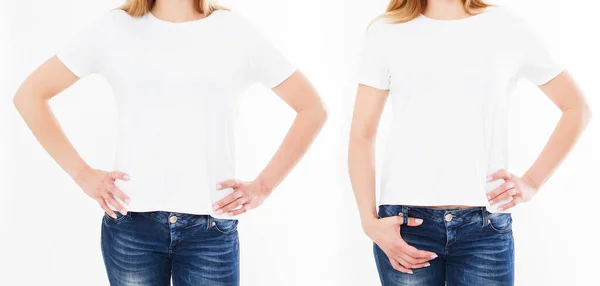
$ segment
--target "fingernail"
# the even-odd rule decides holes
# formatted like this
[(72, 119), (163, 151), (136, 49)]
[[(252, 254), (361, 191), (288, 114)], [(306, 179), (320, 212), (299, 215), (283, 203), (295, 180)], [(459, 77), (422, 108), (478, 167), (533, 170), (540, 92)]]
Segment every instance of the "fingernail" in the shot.
[(218, 204), (214, 204), (212, 208), (214, 209), (212, 210), (216, 210), (220, 208), (219, 207)]
[(428, 263), (423, 266), (425, 267), (429, 267), (430, 265), (430, 263)]
[(128, 204), (130, 203), (130, 199), (128, 197), (126, 200), (125, 198), (125, 203)]
[(492, 176), (487, 176), (486, 181), (487, 179), (487, 182), (493, 181), (491, 180), (493, 179)]
[(124, 175), (123, 177), (125, 180), (129, 180), (130, 179), (129, 175)]
[(112, 214), (111, 217), (115, 219), (117, 219), (117, 218), (116, 214)]
[(217, 189), (221, 189), (222, 187), (222, 185), (221, 184), (217, 184), (216, 187)]
[(410, 272), (406, 272), (409, 274), (414, 274), (413, 271), (408, 271)]
[(493, 204), (493, 200), (489, 200), (489, 204)]
[(438, 257), (437, 254), (434, 254), (429, 258), (434, 259)]
[(231, 216), (232, 216), (232, 212), (227, 212), (226, 215)]
[(491, 199), (491, 195), (487, 195), (487, 199), (490, 200)]
[(415, 221), (417, 224), (421, 224), (423, 221), (423, 219), (418, 218), (416, 219), (415, 220)]
[(218, 214), (222, 214), (223, 212), (223, 210), (221, 209), (219, 209), (215, 212)]
[(511, 188), (515, 186), (515, 183), (513, 182), (511, 182), (506, 185), (508, 186), (506, 187)]
[(500, 211), (504, 209), (502, 207), (498, 207), (499, 212)]
[(123, 215), (126, 215), (127, 214), (127, 210), (124, 209), (119, 212)]

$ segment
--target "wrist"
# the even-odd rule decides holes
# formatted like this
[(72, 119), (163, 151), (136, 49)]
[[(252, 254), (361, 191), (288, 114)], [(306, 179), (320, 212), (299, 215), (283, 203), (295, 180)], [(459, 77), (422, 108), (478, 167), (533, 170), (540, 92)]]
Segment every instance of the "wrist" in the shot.
[(365, 233), (367, 232), (367, 230), (372, 223), (378, 220), (378, 219), (377, 215), (373, 214), (369, 214), (367, 215), (361, 216), (361, 224), (362, 228)]
[(91, 166), (85, 165), (81, 167), (77, 170), (77, 171), (71, 174), (70, 174), (72, 179), (79, 185), (84, 177), (92, 170)]
[(539, 190), (540, 186), (540, 184), (536, 183), (536, 181), (531, 178), (528, 174), (524, 174), (521, 178), (522, 181), (532, 189), (536, 191), (536, 192)]
[(272, 193), (274, 187), (272, 184), (268, 184), (264, 179), (259, 177), (254, 180), (254, 183), (257, 184), (257, 185), (261, 191), (262, 192), (268, 194)]

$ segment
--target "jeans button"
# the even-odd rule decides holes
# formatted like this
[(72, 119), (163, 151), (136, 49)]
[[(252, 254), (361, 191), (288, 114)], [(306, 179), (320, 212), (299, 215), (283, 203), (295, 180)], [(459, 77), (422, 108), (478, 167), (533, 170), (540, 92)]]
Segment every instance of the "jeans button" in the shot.
[(169, 218), (169, 222), (172, 223), (176, 223), (178, 219), (177, 216), (172, 216)]
[(445, 220), (446, 222), (450, 222), (451, 221), (453, 217), (452, 214), (449, 213), (445, 215)]

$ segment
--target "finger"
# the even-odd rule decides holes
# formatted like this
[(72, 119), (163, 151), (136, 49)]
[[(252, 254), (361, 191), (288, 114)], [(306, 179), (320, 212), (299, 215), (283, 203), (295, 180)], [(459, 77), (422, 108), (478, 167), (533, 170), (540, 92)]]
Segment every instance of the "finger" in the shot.
[(408, 269), (404, 267), (397, 261), (393, 258), (389, 258), (389, 260), (393, 268), (398, 271), (403, 272), (401, 273), (413, 274), (412, 270)]
[(118, 171), (114, 171), (110, 173), (111, 178), (114, 180), (129, 180), (130, 178), (126, 173)]
[(238, 209), (227, 213), (228, 215), (233, 216), (239, 215), (244, 213), (248, 211), (249, 209), (249, 204), (245, 204), (245, 205)]
[(126, 215), (127, 213), (126, 209), (119, 203), (116, 201), (110, 192), (106, 192), (103, 196), (103, 197), (108, 204), (119, 211), (122, 215)]
[(110, 216), (115, 219), (117, 218), (117, 217), (113, 210), (109, 208), (104, 199), (98, 199), (97, 201), (100, 205), (103, 210)]
[(418, 265), (422, 265), (428, 263), (431, 258), (432, 257), (420, 258), (416, 258), (412, 257), (406, 253), (405, 252), (401, 252), (394, 258), (402, 258), (407, 263), (400, 263), (405, 267), (410, 268), (414, 268)]
[(113, 185), (109, 185), (111, 186), (107, 187), (108, 191), (115, 197), (120, 199), (123, 202), (127, 204), (129, 204), (130, 200), (131, 199), (120, 190), (120, 189)]
[(394, 257), (402, 266), (408, 269), (413, 269), (422, 268), (430, 266), (429, 260), (423, 260), (417, 261), (409, 256), (405, 254), (402, 255)]
[(236, 191), (222, 199), (213, 205), (213, 210), (215, 210), (218, 214), (223, 213), (223, 211), (221, 208), (229, 204), (243, 196), (243, 193), (240, 191)]
[(510, 179), (510, 173), (504, 169), (501, 169), (487, 176), (487, 182), (490, 182), (495, 180), (502, 179), (506, 180)]
[(514, 197), (511, 201), (499, 207), (498, 208), (499, 211), (506, 210), (515, 206), (519, 203), (521, 202), (521, 197)]
[(436, 253), (428, 251), (420, 250), (408, 244), (406, 244), (403, 249), (406, 254), (414, 258), (419, 259), (434, 259), (438, 257)]
[(223, 181), (217, 184), (217, 190), (220, 190), (228, 188), (238, 188), (241, 183), (241, 182), (235, 179), (231, 179), (229, 180)]
[(493, 199), (502, 193), (506, 191), (515, 187), (516, 185), (514, 181), (510, 180), (509, 180), (497, 187), (493, 190), (487, 194), (488, 201), (489, 200)]
[(224, 212), (228, 212), (234, 210), (239, 207), (248, 202), (246, 198), (242, 195), (243, 196), (234, 201), (226, 205), (221, 207), (222, 211)]
[(515, 188), (511, 188), (494, 198), (489, 200), (490, 205), (497, 203), (503, 200), (516, 195), (518, 194), (518, 190)]
[(407, 226), (420, 226), (422, 224), (423, 220), (424, 219), (419, 218), (409, 217), (407, 220)]

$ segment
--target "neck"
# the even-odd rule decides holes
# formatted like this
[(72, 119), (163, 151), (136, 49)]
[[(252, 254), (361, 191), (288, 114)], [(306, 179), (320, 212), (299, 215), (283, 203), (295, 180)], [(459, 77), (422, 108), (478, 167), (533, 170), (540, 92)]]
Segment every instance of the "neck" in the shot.
[(470, 16), (464, 8), (464, 4), (462, 0), (427, 0), (426, 10), (422, 13), (429, 18), (444, 20), (452, 20), (466, 18)]
[(173, 22), (184, 22), (196, 20), (200, 19), (205, 17), (205, 15), (198, 13), (194, 6), (194, 0), (156, 0), (154, 5), (151, 10), (151, 13), (158, 18), (166, 21)]

